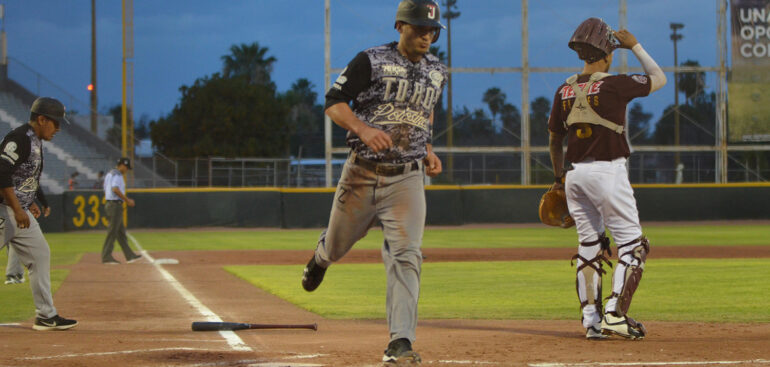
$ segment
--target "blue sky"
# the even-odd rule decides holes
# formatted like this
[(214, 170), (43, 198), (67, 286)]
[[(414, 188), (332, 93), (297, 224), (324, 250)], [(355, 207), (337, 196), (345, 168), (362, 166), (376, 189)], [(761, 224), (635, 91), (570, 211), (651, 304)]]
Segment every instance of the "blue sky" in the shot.
[[(233, 44), (257, 42), (278, 59), (272, 75), (280, 91), (285, 91), (299, 78), (310, 78), (321, 96), (324, 89), (324, 0), (183, 0), (134, 0), (135, 85), (134, 100), (136, 118), (146, 114), (151, 120), (168, 113), (179, 100), (179, 87), (221, 70), (221, 58)], [(74, 100), (88, 101), (87, 85), (90, 81), (90, 0), (5, 0), (6, 15), (3, 26), (7, 35), (11, 77), (20, 81), (35, 92), (59, 97), (73, 109), (82, 111), (88, 107)], [(684, 22), (683, 39), (679, 44), (679, 60), (695, 59), (705, 66), (717, 65), (716, 36), (716, 0), (628, 0), (628, 27), (661, 66), (673, 66), (673, 46), (670, 37), (669, 22)], [(452, 22), (453, 67), (521, 66), (521, 5), (516, 0), (458, 0), (462, 15)], [(593, 16), (602, 17), (615, 28), (618, 23), (618, 0), (529, 0), (530, 66), (581, 66), (580, 62), (566, 44), (576, 26), (584, 19)], [(393, 25), (397, 0), (332, 0), (332, 67), (341, 68), (361, 49), (398, 39)], [(102, 111), (121, 102), (121, 0), (97, 0), (99, 106)], [(454, 74), (454, 104), (482, 109), (481, 96), (488, 87), (500, 87), (508, 96), (509, 101), (520, 107), (520, 74)], [(555, 89), (568, 74), (532, 74), (530, 78), (530, 99), (540, 96), (552, 97)], [(664, 106), (673, 103), (673, 82), (663, 90), (642, 101), (645, 108), (657, 117)], [(20, 63), (28, 66), (75, 97), (71, 98), (25, 69)], [(707, 76), (708, 89), (715, 89), (716, 82), (713, 73)], [(436, 44), (446, 51), (446, 32)], [(639, 66), (633, 55), (629, 54), (629, 66)]]

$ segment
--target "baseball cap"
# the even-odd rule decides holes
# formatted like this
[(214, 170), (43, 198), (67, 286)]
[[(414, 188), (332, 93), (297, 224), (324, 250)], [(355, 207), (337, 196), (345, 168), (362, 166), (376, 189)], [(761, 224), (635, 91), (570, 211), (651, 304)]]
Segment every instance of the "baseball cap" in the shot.
[(70, 125), (70, 123), (65, 116), (65, 107), (59, 100), (49, 97), (40, 97), (35, 100), (30, 108), (30, 112), (45, 116), (54, 120), (60, 123), (63, 121)]
[(118, 159), (117, 164), (118, 165), (122, 164), (126, 166), (127, 168), (132, 169), (131, 163), (129, 158), (125, 157), (122, 157)]

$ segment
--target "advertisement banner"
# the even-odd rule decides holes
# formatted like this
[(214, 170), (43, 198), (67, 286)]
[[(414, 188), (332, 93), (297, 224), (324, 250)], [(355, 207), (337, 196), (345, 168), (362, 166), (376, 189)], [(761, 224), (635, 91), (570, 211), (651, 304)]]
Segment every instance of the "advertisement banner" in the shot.
[(728, 140), (732, 143), (770, 142), (770, 99), (767, 95), (770, 90), (770, 0), (731, 0), (731, 30), (732, 65), (728, 78)]

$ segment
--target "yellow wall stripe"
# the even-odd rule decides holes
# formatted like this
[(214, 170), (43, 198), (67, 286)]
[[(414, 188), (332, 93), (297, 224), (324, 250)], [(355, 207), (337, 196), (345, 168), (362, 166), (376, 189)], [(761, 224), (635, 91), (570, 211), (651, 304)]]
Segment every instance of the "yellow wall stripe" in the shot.
[[(232, 188), (223, 187), (199, 187), (195, 188), (140, 188), (128, 189), (127, 191), (131, 193), (184, 193), (207, 192), (270, 192), (293, 193), (331, 193), (335, 192), (335, 188), (291, 188), (266, 187)], [(738, 188), (765, 187), (770, 188), (770, 183), (764, 182), (761, 183), (751, 182), (745, 183), (734, 183), (718, 184), (712, 183), (690, 184), (637, 184), (631, 185), (635, 188)], [(427, 190), (490, 190), (513, 189), (547, 189), (551, 185), (442, 185), (429, 185), (424, 188)]]

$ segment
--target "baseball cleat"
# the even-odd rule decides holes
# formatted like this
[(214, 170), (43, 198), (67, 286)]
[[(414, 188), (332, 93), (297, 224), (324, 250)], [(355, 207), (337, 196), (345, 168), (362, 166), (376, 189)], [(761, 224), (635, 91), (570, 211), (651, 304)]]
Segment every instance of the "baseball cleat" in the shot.
[(14, 275), (7, 275), (6, 278), (5, 284), (17, 284), (24, 283), (25, 279), (23, 275), (24, 274), (16, 274)]
[(633, 340), (639, 340), (644, 338), (647, 332), (644, 326), (626, 315), (620, 316), (616, 316), (611, 313), (605, 313), (601, 325), (603, 335), (610, 335), (615, 334)]
[(412, 350), (411, 343), (407, 338), (400, 338), (390, 342), (387, 349), (384, 352), (382, 360), (386, 365), (409, 365), (420, 364), (421, 358), (418, 353), (417, 353)]
[(50, 318), (43, 318), (37, 317), (33, 326), (34, 330), (42, 331), (63, 330), (69, 329), (74, 327), (78, 324), (76, 320), (67, 319), (63, 318), (58, 315), (56, 315)]
[(302, 283), (303, 288), (307, 291), (310, 292), (314, 291), (321, 283), (324, 277), (325, 273), (327, 269), (320, 266), (315, 263), (315, 254), (310, 260), (305, 268), (303, 272)]
[(114, 264), (119, 264), (121, 263), (114, 259), (109, 259), (111, 260), (104, 261), (101, 263), (105, 264), (116, 265)]
[(609, 336), (602, 333), (601, 327), (593, 326), (592, 326), (586, 329), (586, 339), (591, 340), (600, 340), (607, 339)]

